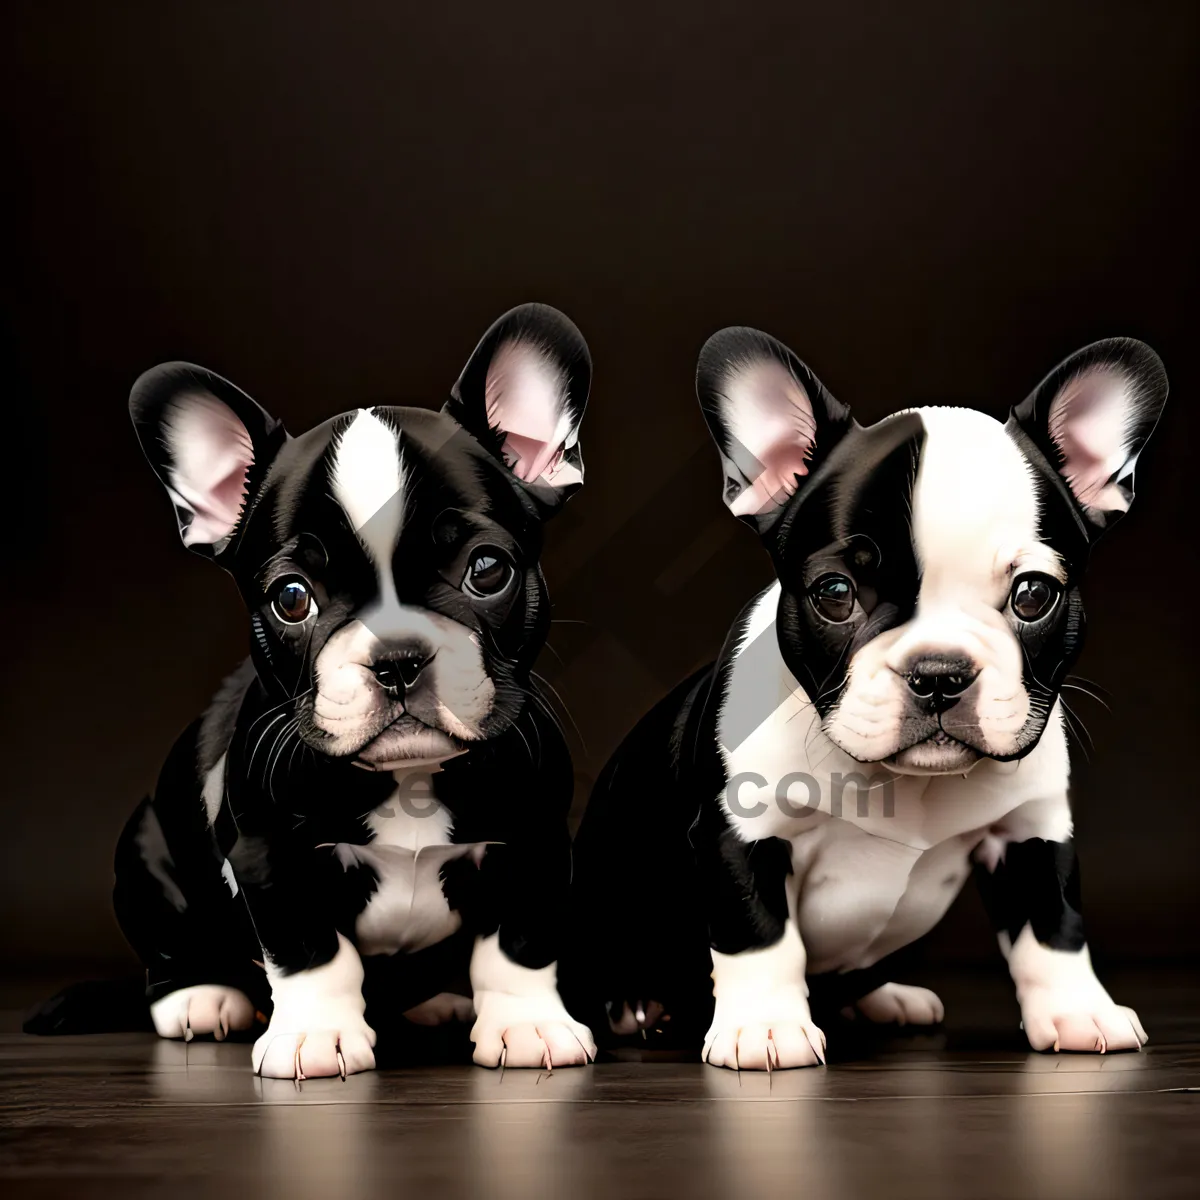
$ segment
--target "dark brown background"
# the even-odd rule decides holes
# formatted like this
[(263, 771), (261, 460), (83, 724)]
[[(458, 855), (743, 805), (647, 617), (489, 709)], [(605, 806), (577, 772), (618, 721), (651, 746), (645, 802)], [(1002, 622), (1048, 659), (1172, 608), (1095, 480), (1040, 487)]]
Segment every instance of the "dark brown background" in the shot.
[[(402, 4), (8, 4), (1, 40), (5, 151), (2, 359), (5, 417), (0, 967), (93, 970), (125, 959), (108, 904), (111, 844), (175, 736), (242, 653), (246, 629), (229, 581), (178, 546), (168, 504), (141, 460), (124, 412), (129, 384), (162, 358), (193, 358), (233, 378), (297, 429), (346, 408), (383, 400), (438, 405), (481, 331), (506, 307), (530, 298), (562, 306), (586, 332), (598, 367), (583, 439), (589, 484), (552, 530), (546, 571), (560, 624), (544, 661), (586, 738), (579, 772), (593, 774), (626, 728), (676, 677), (713, 655), (736, 609), (769, 574), (753, 536), (723, 512), (718, 468), (695, 404), (690, 378), (700, 342), (724, 323), (755, 323), (788, 341), (865, 421), (912, 402), (972, 402), (999, 416), (1065, 354), (1100, 335), (1142, 336), (1165, 357), (1174, 393), (1163, 428), (1142, 461), (1136, 510), (1098, 554), (1089, 582), (1090, 644), (1078, 669), (1113, 692), (1113, 713), (1079, 702), (1098, 747), (1078, 768), (1076, 802), (1093, 944), (1107, 957), (1180, 956), (1200, 952), (1196, 766), (1189, 755), (1196, 722), (1195, 325), (1198, 8), (1188, 3), (814, 5), (775, 4), (407, 5)], [(994, 955), (975, 896), (967, 894), (938, 938), (941, 954), (972, 959)]]

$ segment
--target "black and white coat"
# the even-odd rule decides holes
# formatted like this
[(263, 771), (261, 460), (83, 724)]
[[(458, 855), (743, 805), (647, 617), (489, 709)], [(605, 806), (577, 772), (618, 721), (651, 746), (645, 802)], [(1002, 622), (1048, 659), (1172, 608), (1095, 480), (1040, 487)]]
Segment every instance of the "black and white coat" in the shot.
[(502, 317), (481, 340), (442, 410), (380, 407), (347, 412), (296, 438), (234, 386), (208, 371), (178, 362), (149, 371), (132, 390), (131, 411), (144, 451), (173, 501), (183, 542), (230, 572), (250, 613), (252, 656), (175, 745), (154, 792), (131, 818), (117, 850), (115, 902), (120, 923), (147, 967), (152, 1020), (163, 1037), (187, 1037), (252, 1028), (256, 1012), (270, 1015), (251, 1055), (255, 1071), (272, 1076), (344, 1075), (373, 1067), (376, 1030), (470, 1019), (475, 1061), (486, 1066), (585, 1063), (595, 1051), (589, 1031), (566, 1012), (555, 984), (571, 861), (566, 819), (574, 780), (565, 741), (531, 674), (550, 621), (540, 562), (543, 523), (583, 481), (577, 434), (591, 378), (588, 350), (575, 325), (553, 309), (529, 304)]
[(1136, 1049), (1146, 1037), (1135, 1013), (1114, 1003), (1093, 972), (1083, 933), (1069, 799), (1069, 762), (1059, 691), (1081, 647), (1084, 624), (1079, 584), (1092, 542), (1130, 504), (1134, 464), (1163, 407), (1167, 380), (1151, 350), (1128, 339), (1097, 343), (1060, 365), (1004, 423), (965, 408), (914, 408), (863, 429), (789, 349), (753, 329), (728, 329), (710, 339), (699, 360), (698, 395), (722, 457), (728, 507), (760, 532), (778, 579), (745, 608), (716, 663), (687, 681), (644, 718), (610, 762), (593, 795), (576, 847), (576, 919), (597, 951), (574, 975), (588, 1016), (626, 1034), (670, 1019), (695, 1036), (707, 1063), (744, 1069), (801, 1066), (823, 1061), (825, 1039), (812, 1014), (817, 1001), (833, 1011), (853, 1005), (869, 1019), (927, 1025), (943, 1018), (937, 995), (890, 979), (895, 956), (938, 923), (973, 868), (978, 876), (1017, 990), (1025, 1032), (1034, 1049)]

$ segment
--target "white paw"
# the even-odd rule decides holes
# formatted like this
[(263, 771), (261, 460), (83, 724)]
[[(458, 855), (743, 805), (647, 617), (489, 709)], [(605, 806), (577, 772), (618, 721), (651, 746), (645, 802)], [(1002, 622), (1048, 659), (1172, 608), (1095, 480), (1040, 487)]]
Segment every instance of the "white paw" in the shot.
[(320, 1028), (295, 1031), (277, 1027), (274, 1018), (264, 1034), (259, 1037), (253, 1049), (252, 1064), (256, 1073), (267, 1078), (290, 1078), (298, 1081), (318, 1077), (345, 1076), (373, 1069), (375, 1065), (374, 1053), (375, 1033), (361, 1018), (347, 1013), (347, 1019), (330, 1028)]
[(854, 1007), (873, 1023), (905, 1025), (932, 1025), (941, 1023), (944, 1019), (944, 1007), (942, 1001), (933, 991), (923, 988), (889, 982), (858, 1000)]
[(518, 996), (494, 992), (486, 992), (476, 996), (475, 1005), (478, 1016), (470, 1034), (474, 1047), (473, 1061), (479, 1066), (553, 1069), (557, 1067), (585, 1065), (596, 1057), (596, 1047), (589, 1028), (571, 1018), (555, 993), (544, 997)]
[(715, 1021), (706, 1036), (701, 1059), (710, 1065), (738, 1070), (772, 1070), (808, 1067), (825, 1064), (825, 1035), (811, 1020), (783, 1017), (777, 1020), (740, 1022), (734, 1020), (726, 1022)]
[(197, 1035), (211, 1035), (219, 1042), (231, 1031), (242, 1031), (250, 1028), (254, 1022), (255, 1010), (249, 998), (241, 990), (221, 985), (195, 985), (172, 992), (151, 1004), (150, 1011), (155, 1028), (160, 1037), (190, 1039)]
[(251, 1062), (256, 1073), (265, 1077), (301, 1079), (336, 1075), (345, 1076), (374, 1068), (375, 1033), (364, 1020), (365, 1002), (362, 994), (363, 970), (357, 951), (344, 936), (338, 934), (338, 951), (332, 960), (316, 967), (285, 975), (267, 959), (267, 974), (272, 986), (273, 1013), (267, 1030), (255, 1042)]
[(1115, 1004), (1104, 994), (1083, 1001), (1076, 995), (1047, 988), (1028, 989), (1021, 998), (1022, 1024), (1032, 1050), (1099, 1052), (1138, 1049), (1149, 1040), (1137, 1015), (1132, 1009)]

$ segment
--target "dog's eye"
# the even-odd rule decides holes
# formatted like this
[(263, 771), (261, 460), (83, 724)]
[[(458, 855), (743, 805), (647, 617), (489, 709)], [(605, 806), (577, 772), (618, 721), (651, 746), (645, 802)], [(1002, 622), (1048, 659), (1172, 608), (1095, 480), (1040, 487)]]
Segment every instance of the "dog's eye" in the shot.
[(1028, 574), (1017, 579), (1013, 584), (1010, 600), (1013, 613), (1023, 622), (1033, 622), (1047, 615), (1054, 607), (1061, 593), (1061, 585), (1051, 577), (1040, 574)]
[(854, 585), (848, 577), (840, 574), (827, 574), (816, 581), (810, 588), (808, 594), (813, 605), (826, 620), (835, 623), (840, 623), (849, 619), (854, 609), (855, 595)]
[(305, 582), (298, 578), (293, 577), (282, 580), (276, 585), (272, 606), (277, 617), (286, 624), (297, 624), (303, 622), (315, 609), (310, 590)]
[(501, 551), (492, 547), (481, 547), (474, 552), (463, 583), (464, 588), (469, 592), (479, 597), (486, 598), (498, 595), (506, 589), (513, 575), (513, 568)]

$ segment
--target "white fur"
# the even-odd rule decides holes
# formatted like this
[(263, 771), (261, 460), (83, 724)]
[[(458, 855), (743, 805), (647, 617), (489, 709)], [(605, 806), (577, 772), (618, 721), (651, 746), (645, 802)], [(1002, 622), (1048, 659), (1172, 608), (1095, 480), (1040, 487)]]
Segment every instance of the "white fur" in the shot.
[(570, 1016), (558, 995), (556, 963), (539, 969), (526, 968), (510, 960), (501, 948), (498, 933), (476, 939), (469, 970), (475, 1001), (476, 1020), (470, 1035), (475, 1045), (474, 1061), (481, 1066), (549, 1068), (557, 1066), (583, 1065), (595, 1057), (596, 1047), (589, 1030)]
[(254, 1008), (248, 997), (238, 989), (220, 985), (195, 985), (172, 992), (150, 1004), (150, 1014), (158, 1035), (163, 1038), (182, 1038), (189, 1041), (195, 1035), (211, 1035), (222, 1041), (229, 1032), (250, 1029), (255, 1015)]
[[(881, 761), (907, 749), (900, 742), (901, 722), (909, 706), (904, 666), (923, 654), (946, 654), (970, 660), (980, 672), (968, 695), (975, 723), (956, 731), (986, 754), (1007, 755), (1017, 751), (1032, 709), (1023, 681), (1023, 657), (1004, 610), (1014, 575), (1035, 570), (1064, 580), (1062, 563), (1039, 538), (1039, 516), (1030, 466), (1000, 423), (975, 410), (955, 408), (917, 409), (927, 432), (913, 495), (912, 537), (921, 573), (921, 587), (913, 619), (871, 640), (852, 657), (847, 673), (847, 686), (825, 729), (833, 741), (861, 761)], [(927, 765), (919, 747), (906, 753), (906, 760), (919, 769)], [(954, 712), (944, 718), (944, 726), (953, 734)]]
[(939, 997), (928, 989), (888, 982), (857, 1001), (853, 1007), (873, 1023), (905, 1025), (931, 1025), (939, 1023), (944, 1019), (944, 1007)]
[(381, 596), (394, 597), (391, 560), (404, 520), (404, 477), (397, 432), (370, 409), (359, 410), (337, 439), (330, 471), (332, 491), (376, 566), (381, 581)]
[[(728, 779), (743, 774), (759, 777), (741, 784), (736, 799), (742, 813), (730, 808), (728, 791), (719, 797), (733, 828), (748, 842), (773, 835), (791, 842), (794, 873), (791, 879), (793, 907), (813, 972), (864, 968), (929, 931), (945, 913), (969, 873), (971, 850), (990, 836), (1018, 840), (1031, 836), (1066, 836), (1070, 828), (1067, 788), (1069, 765), (1064, 730), (1055, 711), (1039, 743), (1027, 756), (1014, 762), (979, 761), (967, 775), (911, 775), (854, 760), (825, 736), (818, 712), (784, 663), (771, 627), (781, 591), (776, 583), (756, 601), (741, 648), (763, 635), (769, 654), (756, 647), (754, 672), (739, 670), (736, 659), (721, 713), (722, 728), (743, 705), (762, 706), (761, 695), (777, 697), (777, 707), (731, 752), (721, 748)], [(803, 786), (797, 786), (785, 797), (796, 807), (814, 802), (818, 811), (798, 816), (780, 809), (775, 796), (780, 781), (798, 771), (813, 777), (819, 794), (811, 799)]]
[[(1009, 843), (1036, 838), (1065, 842), (1073, 833), (1068, 798), (1069, 759), (1060, 711), (1053, 709), (1037, 746), (1014, 762), (979, 761), (965, 774), (906, 774), (854, 760), (827, 738), (815, 708), (783, 661), (773, 629), (781, 589), (777, 583), (762, 593), (749, 615), (721, 708), (719, 740), (728, 778), (746, 774), (731, 807), (728, 790), (720, 798), (731, 825), (747, 842), (773, 836), (790, 842), (793, 872), (788, 885), (791, 920), (784, 940), (766, 950), (731, 956), (713, 954), (718, 1016), (710, 1033), (709, 1062), (745, 1066), (787, 1066), (767, 1044), (761, 999), (805, 967), (814, 974), (867, 967), (920, 937), (941, 919), (971, 870), (971, 857), (993, 871)], [(1135, 1013), (1115, 1005), (1096, 979), (1087, 952), (1054, 951), (1039, 945), (1027, 928), (1012, 948), (1000, 939), (1018, 990), (1026, 1030), (1033, 1048), (1083, 1049), (1132, 1048), (1146, 1039)], [(932, 995), (900, 995), (889, 985), (865, 1001), (869, 1019), (940, 1020), (940, 1002)], [(761, 711), (764, 695), (777, 701), (773, 713), (729, 752), (730, 723), (746, 704)], [(800, 787), (786, 796), (793, 806), (814, 805), (816, 812), (781, 811), (775, 797), (779, 782), (793, 772), (804, 772), (816, 781), (817, 797)], [(835, 777), (856, 774), (866, 780), (862, 812), (857, 786), (844, 786), (838, 805)], [(738, 667), (741, 655), (753, 643), (753, 670)], [(889, 791), (893, 812), (884, 811)], [(749, 1036), (729, 1032), (749, 1027)]]
[(1025, 1031), (1033, 1050), (1105, 1051), (1111, 1049), (1137, 1049), (1148, 1040), (1135, 1011), (1115, 1004), (1096, 976), (1086, 946), (1077, 951), (1056, 950), (1039, 943), (1028, 924), (1010, 947), (1006, 933), (999, 938), (1016, 988)]
[(363, 969), (359, 955), (352, 943), (339, 933), (337, 954), (327, 964), (286, 975), (267, 957), (264, 962), (272, 991), (273, 1010), (270, 1025), (253, 1046), (252, 1061), (256, 1073), (273, 1078), (301, 1078), (353, 1073), (374, 1068), (375, 1033), (364, 1021), (365, 1002), (362, 995)]
[[(435, 943), (454, 933), (461, 924), (461, 916), (449, 908), (440, 881), (440, 869), (448, 853), (469, 855), (472, 847), (449, 847), (453, 821), (450, 811), (433, 797), (430, 786), (422, 786), (438, 768), (424, 767), (393, 771), (398, 789), (365, 820), (374, 837), (368, 849), (379, 878), (376, 890), (356, 921), (355, 936), (361, 953), (367, 955), (415, 950)], [(405, 852), (389, 856), (382, 848)], [(401, 788), (408, 799), (401, 802)]]
[(805, 949), (793, 920), (787, 920), (781, 940), (768, 947), (735, 954), (712, 953), (715, 1006), (713, 1022), (705, 1039), (702, 1060), (716, 1066), (756, 1069), (802, 1067), (824, 1062), (825, 1035), (813, 1024), (807, 998)]
[[(490, 712), (495, 693), (476, 634), (460, 623), (430, 610), (393, 603), (372, 607), (336, 631), (318, 653), (314, 666), (316, 689), (313, 716), (315, 726), (332, 736), (329, 753), (346, 754), (359, 750), (396, 720), (402, 710), (377, 686), (369, 667), (392, 642), (422, 641), (434, 657), (424, 671), (422, 691), (429, 694), (429, 708), (418, 715), (430, 728), (413, 734), (395, 757), (444, 758), (458, 749), (452, 739), (471, 742), (481, 737), (480, 725)], [(419, 697), (406, 702), (419, 708)]]

